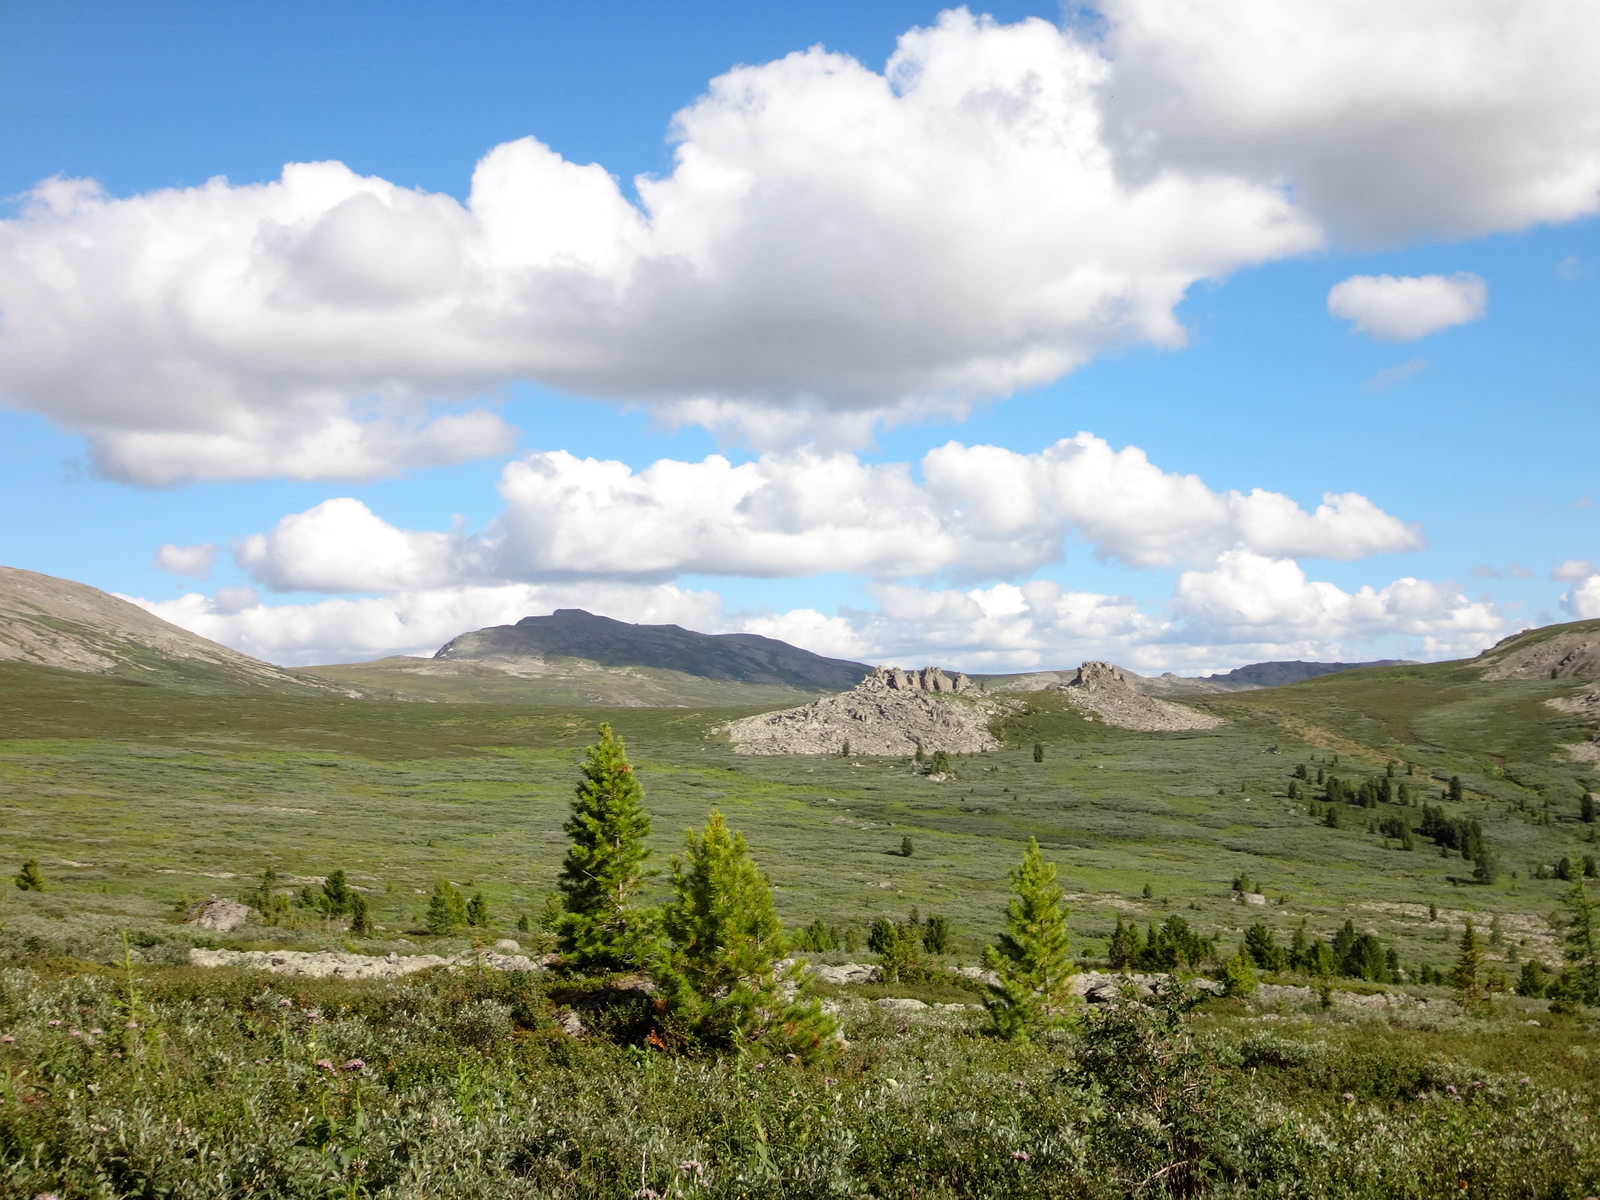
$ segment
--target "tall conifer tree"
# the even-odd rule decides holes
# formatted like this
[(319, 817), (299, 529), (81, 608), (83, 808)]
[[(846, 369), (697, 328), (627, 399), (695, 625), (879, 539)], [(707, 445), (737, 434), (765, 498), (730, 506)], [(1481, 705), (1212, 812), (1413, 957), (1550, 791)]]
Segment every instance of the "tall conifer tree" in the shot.
[(1031, 839), (1021, 863), (1009, 872), (1014, 895), (1008, 907), (1007, 926), (997, 945), (985, 949), (985, 964), (1000, 977), (987, 1004), (998, 1031), (1016, 1040), (1026, 1039), (1033, 1030), (1062, 1024), (1070, 1001), (1069, 980), (1075, 969), (1070, 957), (1067, 911), (1061, 904), (1065, 891), (1056, 882), (1056, 865), (1045, 861), (1035, 839)]
[(1573, 998), (1587, 1005), (1600, 1005), (1600, 931), (1595, 930), (1595, 915), (1592, 901), (1582, 880), (1578, 879), (1569, 891), (1567, 899), (1572, 911), (1565, 938), (1564, 954)]
[(643, 866), (650, 852), (645, 843), (650, 833), (650, 818), (642, 804), (643, 790), (626, 757), (624, 745), (607, 723), (599, 727), (600, 740), (588, 748), (571, 815), (563, 827), (571, 842), (558, 881), (566, 909), (557, 925), (558, 942), (565, 964), (580, 970), (624, 970), (640, 966), (648, 955), (651, 915), (631, 907), (644, 879)]

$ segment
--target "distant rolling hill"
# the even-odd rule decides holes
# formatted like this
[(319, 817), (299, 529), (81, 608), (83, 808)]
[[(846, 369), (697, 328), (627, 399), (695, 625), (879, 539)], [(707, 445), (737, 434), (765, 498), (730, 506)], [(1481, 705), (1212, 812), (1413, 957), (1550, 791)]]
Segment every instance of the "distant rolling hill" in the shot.
[(1411, 660), (1396, 660), (1386, 659), (1355, 663), (1332, 663), (1293, 661), (1275, 661), (1251, 664), (1226, 672), (1199, 677), (1204, 681), (1231, 690), (1285, 686), (1330, 674), (1363, 668), (1411, 665)]
[(848, 690), (870, 672), (865, 664), (823, 657), (774, 639), (751, 634), (707, 635), (672, 625), (637, 625), (575, 609), (561, 609), (548, 616), (529, 616), (512, 625), (490, 627), (456, 636), (430, 659), (396, 657), (365, 663), (308, 668), (316, 676), (354, 686), (391, 691), (400, 697), (455, 702), (582, 704), (633, 706), (733, 706), (770, 704), (781, 708), (821, 694)]
[(328, 681), (310, 678), (271, 665), (177, 627), (128, 602), (81, 583), (9, 567), (0, 567), (0, 661), (142, 680), (218, 688), (266, 688), (277, 691), (327, 694), (337, 690)]

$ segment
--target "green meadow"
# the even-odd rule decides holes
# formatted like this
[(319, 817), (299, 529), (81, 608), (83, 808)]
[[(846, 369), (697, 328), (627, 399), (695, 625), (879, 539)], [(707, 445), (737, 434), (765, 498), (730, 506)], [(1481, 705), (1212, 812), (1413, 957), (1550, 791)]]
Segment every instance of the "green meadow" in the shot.
[[(1117, 916), (1158, 923), (1174, 912), (1229, 946), (1252, 919), (1329, 935), (1347, 919), (1376, 934), (1408, 964), (1446, 965), (1464, 915), (1496, 930), (1493, 957), (1559, 963), (1551, 922), (1566, 884), (1536, 876), (1596, 853), (1594, 825), (1579, 821), (1579, 798), (1594, 780), (1558, 748), (1587, 734), (1543, 702), (1574, 690), (1571, 680), (1480, 682), (1469, 667), (1447, 665), (1353, 671), (1286, 688), (1209, 697), (1195, 703), (1225, 718), (1222, 727), (1183, 733), (1132, 733), (1085, 720), (1056, 693), (1025, 694), (1000, 728), (1006, 748), (955, 760), (955, 779), (932, 783), (907, 759), (735, 755), (716, 727), (753, 709), (618, 708), (403, 703), (159, 686), (15, 665), (0, 667), (0, 838), (15, 863), (38, 857), (52, 890), (4, 893), (5, 936), (77, 939), (85, 951), (131, 923), (180, 949), (192, 939), (173, 914), (186, 897), (242, 894), (266, 868), (306, 881), (343, 868), (372, 901), (375, 949), (433, 944), (421, 930), (426, 894), (441, 876), (486, 896), (497, 933), (540, 911), (565, 847), (562, 829), (583, 749), (605, 720), (626, 740), (654, 819), (654, 865), (660, 868), (714, 807), (745, 833), (790, 926), (823, 921), (862, 932), (875, 917), (937, 912), (954, 923), (957, 952), (971, 962), (1003, 920), (1006, 870), (1033, 836), (1062, 870), (1079, 952), (1099, 958)], [(1461, 777), (1465, 796), (1449, 815), (1479, 820), (1502, 863), (1494, 886), (1470, 883), (1472, 865), (1422, 839), (1408, 852), (1368, 828), (1397, 809), (1347, 811), (1341, 829), (1328, 828), (1287, 791), (1297, 764), (1356, 782), (1394, 767), (1420, 802), (1442, 804), (1448, 778)], [(312, 926), (203, 937), (214, 945), (319, 945), (327, 931)], [(1240, 904), (1232, 885), (1243, 874), (1270, 900), (1265, 906)]]

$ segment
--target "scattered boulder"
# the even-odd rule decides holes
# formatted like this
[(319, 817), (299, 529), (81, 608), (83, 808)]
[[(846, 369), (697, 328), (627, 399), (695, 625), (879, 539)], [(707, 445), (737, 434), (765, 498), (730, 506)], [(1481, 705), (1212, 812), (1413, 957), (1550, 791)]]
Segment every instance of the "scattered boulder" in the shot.
[(248, 906), (231, 899), (213, 895), (188, 907), (183, 922), (200, 928), (220, 932), (229, 932), (246, 923), (252, 911)]
[(848, 744), (853, 754), (911, 756), (919, 746), (926, 752), (971, 753), (1000, 747), (989, 724), (1002, 710), (1002, 702), (982, 695), (979, 686), (962, 673), (947, 674), (939, 667), (927, 667), (919, 672), (880, 666), (850, 691), (797, 708), (745, 718), (724, 727), (738, 754), (837, 754)]
[(520, 954), (521, 950), (520, 944), (516, 940), (508, 938), (503, 938), (493, 942), (493, 950), (499, 953), (513, 955)]
[(910, 998), (881, 998), (874, 1002), (877, 1007), (889, 1013), (909, 1015), (927, 1010), (928, 1006), (925, 1002)]
[(1089, 661), (1083, 664), (1070, 681), (1059, 688), (1075, 706), (1097, 714), (1108, 724), (1137, 731), (1171, 731), (1212, 728), (1222, 723), (1221, 719), (1172, 702), (1145, 695), (1136, 689), (1133, 682), (1121, 668), (1107, 662)]
[(874, 966), (850, 963), (837, 965), (814, 965), (809, 968), (810, 973), (817, 981), (837, 986), (857, 985), (873, 982), (878, 978), (878, 969)]

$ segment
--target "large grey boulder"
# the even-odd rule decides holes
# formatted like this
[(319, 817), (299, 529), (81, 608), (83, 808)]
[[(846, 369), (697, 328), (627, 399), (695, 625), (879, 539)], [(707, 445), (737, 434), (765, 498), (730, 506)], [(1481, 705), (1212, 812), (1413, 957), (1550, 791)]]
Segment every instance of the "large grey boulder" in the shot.
[(184, 923), (194, 925), (199, 928), (221, 932), (230, 932), (247, 922), (251, 912), (249, 907), (234, 900), (213, 895), (190, 906), (185, 914)]

